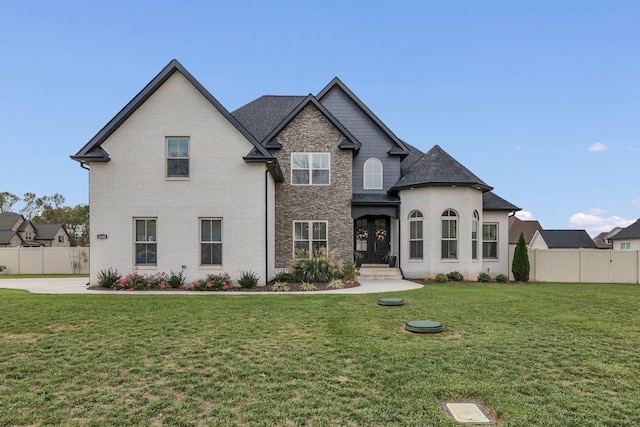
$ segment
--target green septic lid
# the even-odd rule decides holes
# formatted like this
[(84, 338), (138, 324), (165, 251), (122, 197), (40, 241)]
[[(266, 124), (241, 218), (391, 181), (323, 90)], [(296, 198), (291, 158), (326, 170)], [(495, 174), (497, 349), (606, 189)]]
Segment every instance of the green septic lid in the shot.
[(416, 321), (411, 321), (406, 323), (405, 329), (412, 332), (423, 333), (436, 333), (444, 331), (444, 326), (439, 322), (427, 320), (418, 320)]
[(378, 300), (378, 305), (389, 306), (399, 306), (404, 304), (404, 300), (401, 298), (382, 298)]

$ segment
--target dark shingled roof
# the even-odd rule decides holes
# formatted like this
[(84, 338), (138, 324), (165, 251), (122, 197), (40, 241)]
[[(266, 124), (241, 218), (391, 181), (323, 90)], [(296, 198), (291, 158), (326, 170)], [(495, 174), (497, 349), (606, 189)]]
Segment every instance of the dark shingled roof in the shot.
[(0, 230), (11, 230), (11, 228), (22, 216), (19, 214), (11, 212), (3, 212), (5, 213), (0, 213)]
[(406, 157), (402, 159), (401, 164), (401, 175), (404, 175), (413, 165), (417, 161), (425, 154), (422, 151), (408, 143), (404, 141), (403, 142), (409, 151), (409, 153)]
[(463, 186), (476, 188), (483, 191), (490, 191), (492, 188), (457, 161), (437, 145), (436, 145), (412, 165), (409, 169), (398, 181), (391, 189), (395, 191), (414, 187), (437, 186)]
[(522, 209), (514, 205), (490, 191), (487, 192), (483, 193), (483, 210), (492, 211), (518, 211)]
[(231, 113), (242, 125), (246, 129), (251, 133), (254, 138), (260, 142), (288, 116), (306, 97), (304, 96), (279, 96), (265, 95), (239, 108)]
[(56, 233), (64, 226), (61, 224), (33, 224), (36, 229), (36, 240), (54, 240)]
[(538, 231), (545, 242), (548, 248), (597, 248), (596, 244), (593, 241), (585, 230), (540, 230)]
[(542, 230), (543, 228), (540, 223), (536, 220), (522, 220), (514, 216), (509, 216), (509, 244), (517, 244), (521, 233), (524, 235), (525, 243), (529, 244), (533, 236), (537, 230)]
[(352, 199), (352, 204), (400, 204), (400, 197), (396, 195), (382, 194), (353, 194)]
[(640, 219), (634, 223), (627, 227), (621, 230), (613, 236), (609, 238), (609, 240), (632, 239), (640, 239)]
[(7, 230), (0, 230), (0, 245), (5, 245), (9, 244), (11, 240), (17, 233), (13, 231)]

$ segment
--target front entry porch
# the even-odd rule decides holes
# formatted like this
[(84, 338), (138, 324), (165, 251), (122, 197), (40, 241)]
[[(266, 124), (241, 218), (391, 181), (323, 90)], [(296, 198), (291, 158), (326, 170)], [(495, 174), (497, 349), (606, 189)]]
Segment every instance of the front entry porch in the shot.
[(387, 216), (365, 216), (354, 220), (354, 235), (355, 237), (354, 248), (361, 255), (359, 260), (363, 264), (387, 264), (391, 248), (390, 245), (390, 218)]

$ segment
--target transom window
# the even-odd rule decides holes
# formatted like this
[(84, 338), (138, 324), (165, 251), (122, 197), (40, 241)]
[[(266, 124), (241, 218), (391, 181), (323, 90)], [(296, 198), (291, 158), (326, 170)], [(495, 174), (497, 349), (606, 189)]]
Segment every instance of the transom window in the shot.
[(364, 189), (383, 189), (383, 167), (382, 163), (379, 159), (375, 158), (370, 158), (365, 161), (364, 167)]
[(200, 264), (205, 266), (208, 265), (222, 265), (222, 219), (208, 218), (200, 220)]
[(292, 153), (291, 157), (292, 173), (291, 181), (293, 185), (330, 185), (330, 153)]
[(189, 137), (166, 137), (167, 147), (167, 177), (178, 177), (182, 178), (189, 177)]
[(497, 259), (498, 257), (497, 251), (498, 243), (498, 223), (487, 223), (483, 225), (483, 258), (488, 259)]
[(297, 258), (307, 258), (315, 256), (322, 248), (328, 249), (327, 232), (327, 221), (296, 221), (294, 224), (294, 256)]
[(472, 229), (472, 233), (471, 237), (472, 241), (472, 259), (477, 261), (478, 257), (478, 233), (479, 219), (479, 215), (477, 211), (473, 211)]
[(157, 224), (156, 219), (135, 219), (135, 262), (136, 266), (153, 266), (157, 264)]
[(409, 231), (410, 254), (410, 259), (423, 259), (423, 216), (421, 212), (417, 210), (415, 210), (410, 213), (409, 217), (410, 233)]
[(441, 252), (442, 259), (457, 259), (457, 213), (452, 210), (445, 210), (442, 215), (442, 229)]

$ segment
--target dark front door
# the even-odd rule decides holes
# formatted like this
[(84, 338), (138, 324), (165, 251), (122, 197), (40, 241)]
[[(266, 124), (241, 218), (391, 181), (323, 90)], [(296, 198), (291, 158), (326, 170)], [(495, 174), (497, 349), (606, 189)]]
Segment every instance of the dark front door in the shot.
[(355, 249), (362, 254), (362, 264), (380, 264), (385, 263), (385, 256), (389, 250), (389, 218), (384, 216), (371, 216), (357, 219), (355, 222)]

